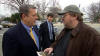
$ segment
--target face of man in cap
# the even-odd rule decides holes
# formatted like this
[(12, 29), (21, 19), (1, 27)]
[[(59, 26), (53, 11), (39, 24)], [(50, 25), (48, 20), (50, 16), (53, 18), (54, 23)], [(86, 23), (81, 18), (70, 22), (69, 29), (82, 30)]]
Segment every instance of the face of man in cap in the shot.
[[(77, 14), (81, 14), (80, 10), (79, 9), (76, 5), (68, 5), (70, 6), (66, 6), (63, 11), (59, 12), (59, 15), (63, 15), (63, 18), (62, 19), (65, 26), (65, 27), (69, 28), (73, 28), (76, 27), (77, 23), (78, 25), (78, 18), (77, 20), (78, 16)], [(74, 14), (74, 15), (73, 16), (73, 14)]]
[(63, 23), (65, 27), (71, 29), (75, 27), (75, 22), (78, 21), (77, 18), (77, 16), (72, 16), (68, 13), (65, 13), (62, 18)]

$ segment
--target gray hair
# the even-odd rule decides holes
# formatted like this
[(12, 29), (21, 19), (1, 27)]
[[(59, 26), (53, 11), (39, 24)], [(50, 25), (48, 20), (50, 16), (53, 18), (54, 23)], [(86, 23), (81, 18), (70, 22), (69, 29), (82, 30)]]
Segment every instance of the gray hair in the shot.
[(31, 8), (36, 9), (36, 7), (34, 5), (24, 4), (20, 6), (19, 9), (19, 13), (22, 14), (28, 15), (30, 7)]

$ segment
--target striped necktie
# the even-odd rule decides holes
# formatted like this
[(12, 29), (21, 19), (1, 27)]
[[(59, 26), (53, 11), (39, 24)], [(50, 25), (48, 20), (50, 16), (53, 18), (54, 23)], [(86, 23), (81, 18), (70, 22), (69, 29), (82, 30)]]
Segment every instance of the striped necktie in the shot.
[(36, 45), (37, 46), (36, 40), (33, 34), (32, 29), (31, 27), (30, 32), (30, 34)]

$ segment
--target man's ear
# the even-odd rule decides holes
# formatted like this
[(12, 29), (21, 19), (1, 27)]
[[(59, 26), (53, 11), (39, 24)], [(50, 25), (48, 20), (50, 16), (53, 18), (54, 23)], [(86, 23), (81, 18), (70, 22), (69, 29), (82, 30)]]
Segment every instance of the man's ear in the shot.
[(22, 14), (22, 18), (25, 18), (26, 15), (24, 14)]

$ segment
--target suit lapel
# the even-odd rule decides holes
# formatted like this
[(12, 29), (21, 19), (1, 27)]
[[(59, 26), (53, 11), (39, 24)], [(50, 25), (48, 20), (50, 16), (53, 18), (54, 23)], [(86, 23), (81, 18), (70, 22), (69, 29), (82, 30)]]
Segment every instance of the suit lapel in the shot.
[(21, 35), (26, 41), (27, 42), (31, 43), (34, 49), (37, 50), (38, 50), (38, 49), (34, 41), (28, 33), (24, 27), (21, 23), (20, 21), (19, 26), (19, 27)]
[(48, 32), (49, 32), (48, 24), (46, 20), (45, 25)]

